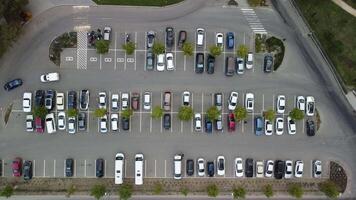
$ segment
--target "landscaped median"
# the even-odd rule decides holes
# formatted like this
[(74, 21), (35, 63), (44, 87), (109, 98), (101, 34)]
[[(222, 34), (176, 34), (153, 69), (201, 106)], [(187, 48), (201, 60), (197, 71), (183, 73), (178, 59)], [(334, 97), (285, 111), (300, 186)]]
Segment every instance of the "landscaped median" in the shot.
[[(284, 195), (288, 194), (300, 199), (303, 195), (312, 195), (323, 196), (327, 191), (329, 195), (339, 195), (335, 189), (337, 185), (325, 178), (318, 179), (312, 178), (308, 178), (284, 180), (269, 179), (265, 178), (261, 179), (255, 178), (248, 179), (228, 178), (186, 178), (178, 181), (171, 178), (145, 178), (143, 186), (134, 186), (134, 178), (128, 178), (124, 180), (124, 186), (115, 185), (113, 178), (104, 178), (100, 179), (94, 178), (33, 178), (33, 180), (26, 182), (21, 179), (12, 178), (0, 178), (2, 195), (6, 194), (25, 195), (61, 195), (65, 196), (76, 195), (89, 195), (99, 197), (98, 199), (106, 193), (113, 195), (118, 195), (124, 199), (128, 199), (123, 196), (129, 197), (132, 195), (180, 195), (184, 196), (195, 195), (206, 195), (212, 197), (223, 195), (234, 195), (234, 197), (243, 197), (251, 195), (264, 195), (269, 197), (282, 194)], [(13, 193), (10, 192), (13, 187)], [(7, 187), (4, 191), (5, 185)]]

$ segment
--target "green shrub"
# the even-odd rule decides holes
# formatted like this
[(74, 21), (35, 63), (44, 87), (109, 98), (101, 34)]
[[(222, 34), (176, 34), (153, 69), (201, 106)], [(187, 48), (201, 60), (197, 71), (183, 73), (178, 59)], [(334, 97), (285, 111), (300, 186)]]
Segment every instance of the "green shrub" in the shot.
[(132, 55), (134, 52), (136, 48), (135, 43), (131, 42), (127, 42), (127, 43), (122, 45), (122, 47), (126, 52), (128, 55)]
[(273, 197), (274, 194), (272, 185), (266, 185), (263, 189), (263, 191), (264, 195), (268, 198)]
[(106, 187), (103, 185), (94, 185), (91, 189), (90, 196), (94, 196), (93, 197), (98, 200), (105, 195), (106, 191)]
[(214, 184), (207, 186), (207, 193), (209, 197), (214, 197), (218, 196), (219, 192), (219, 191), (218, 187)]
[(95, 44), (96, 50), (98, 54), (104, 54), (108, 52), (109, 50), (109, 42), (104, 40), (99, 40), (95, 42)]
[(289, 114), (290, 117), (295, 120), (302, 120), (304, 117), (304, 112), (298, 109), (299, 108), (294, 108)]
[(121, 200), (127, 200), (131, 198), (132, 194), (132, 189), (133, 189), (132, 185), (125, 184), (121, 186), (120, 186), (118, 190), (118, 195), (120, 199)]
[(160, 119), (163, 115), (163, 109), (159, 106), (155, 106), (152, 111), (151, 116), (153, 119)]
[(327, 182), (320, 183), (319, 187), (320, 191), (324, 193), (327, 197), (334, 199), (336, 199), (338, 196), (340, 192), (339, 193), (339, 188), (334, 182), (330, 181), (325, 181)]
[(244, 199), (246, 195), (246, 192), (244, 188), (240, 187), (236, 188), (234, 188), (233, 191), (233, 198), (236, 199)]
[(303, 189), (301, 185), (302, 184), (293, 184), (289, 185), (288, 189), (288, 193), (292, 196), (298, 199), (302, 198), (303, 194), (304, 194)]
[(192, 119), (193, 117), (193, 109), (189, 106), (181, 106), (178, 113), (178, 118), (183, 121), (188, 121)]

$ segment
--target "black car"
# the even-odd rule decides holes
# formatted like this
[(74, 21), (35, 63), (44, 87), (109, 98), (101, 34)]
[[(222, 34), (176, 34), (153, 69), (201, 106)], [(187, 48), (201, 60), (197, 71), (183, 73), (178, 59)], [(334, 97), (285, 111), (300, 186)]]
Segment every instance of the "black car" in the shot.
[(89, 99), (89, 90), (85, 89), (84, 89), (80, 91), (80, 109), (82, 110), (86, 110), (88, 109)]
[(23, 169), (24, 180), (31, 180), (33, 175), (32, 174), (33, 170), (32, 169), (32, 162), (28, 160), (27, 160), (24, 162)]
[(207, 69), (206, 69), (208, 74), (212, 74), (214, 73), (215, 57), (209, 54), (207, 60)]
[(130, 123), (129, 118), (123, 118), (122, 116), (121, 121), (122, 129), (125, 130), (129, 130)]
[(171, 115), (169, 113), (165, 113), (163, 117), (163, 127), (166, 129), (170, 129), (171, 127)]
[(0, 159), (0, 177), (2, 177), (2, 170), (3, 166), (2, 159)]
[(69, 91), (68, 94), (67, 105), (68, 103), (68, 109), (76, 109), (77, 107), (77, 93), (74, 91)]
[(38, 107), (44, 106), (45, 96), (45, 91), (43, 90), (37, 90), (35, 93), (35, 106)]
[(207, 173), (209, 177), (213, 177), (214, 175), (215, 170), (214, 169), (214, 162), (209, 161), (208, 163), (207, 161)]
[(147, 51), (146, 64), (146, 70), (152, 71), (154, 68), (154, 59), (155, 57), (152, 51), (150, 50)]
[(274, 175), (276, 179), (282, 179), (284, 175), (285, 171), (285, 162), (281, 160), (278, 160), (275, 162)]
[(101, 158), (100, 158), (96, 160), (96, 177), (103, 177), (104, 175), (104, 160)]
[(315, 125), (314, 121), (310, 120), (307, 120), (306, 123), (307, 135), (310, 136), (314, 136), (315, 134)]
[(188, 176), (190, 176), (194, 175), (194, 161), (192, 159), (188, 159), (186, 163), (186, 172)]
[(54, 106), (54, 102), (55, 92), (52, 90), (47, 90), (46, 93), (45, 102), (45, 106), (47, 109), (48, 110), (52, 110)]
[(178, 43), (177, 45), (180, 50), (182, 48), (184, 43), (185, 43), (187, 36), (187, 32), (183, 30), (182, 29), (179, 33), (178, 38)]
[(4, 89), (7, 91), (8, 91), (12, 90), (22, 85), (23, 83), (22, 79), (15, 79), (13, 80), (8, 82), (4, 85)]
[(66, 168), (65, 169), (66, 177), (72, 177), (73, 175), (74, 160), (71, 158), (69, 158), (65, 160), (65, 164)]
[(204, 69), (204, 54), (202, 53), (197, 53), (196, 56), (196, 61), (195, 72), (198, 73), (203, 73)]
[(248, 157), (245, 161), (245, 176), (248, 177), (253, 177), (253, 165), (254, 167), (253, 163), (253, 159), (249, 158)]
[(167, 27), (166, 30), (166, 45), (168, 48), (172, 48), (174, 43), (174, 31), (173, 27)]
[(78, 119), (78, 129), (81, 131), (85, 131), (86, 129), (86, 113), (81, 112), (80, 114), (79, 112)]
[(213, 127), (212, 122), (209, 118), (208, 120), (208, 117), (205, 117), (205, 132), (210, 133), (212, 132), (212, 125)]
[(270, 55), (266, 55), (264, 58), (264, 72), (268, 73), (272, 72), (273, 64), (273, 57)]

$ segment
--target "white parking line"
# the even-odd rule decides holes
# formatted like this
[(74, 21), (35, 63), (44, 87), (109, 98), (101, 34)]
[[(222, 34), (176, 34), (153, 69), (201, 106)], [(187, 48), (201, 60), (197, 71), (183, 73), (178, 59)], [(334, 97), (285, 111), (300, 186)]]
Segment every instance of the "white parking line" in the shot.
[(53, 176), (56, 177), (56, 160), (54, 160), (53, 167), (54, 165), (53, 172)]
[[(118, 52), (114, 51), (115, 54), (114, 55), (115, 60), (114, 61), (114, 70), (118, 69), (117, 68), (117, 53)], [(117, 48), (117, 32), (115, 32), (115, 51)]]
[(63, 165), (64, 163), (63, 168), (64, 166), (63, 171), (64, 169), (63, 173), (64, 177), (66, 176), (66, 172), (65, 174), (66, 168), (66, 160), (64, 160), (64, 161)]
[[(194, 94), (192, 91), (191, 96), (192, 101), (191, 106), (194, 112), (194, 101), (193, 94)], [(193, 129), (194, 117), (193, 118), (191, 121), (191, 132), (193, 132)], [(196, 113), (195, 111), (194, 113)]]
[(201, 101), (202, 99), (201, 104), (201, 110), (203, 116), (204, 110), (204, 94), (202, 91), (202, 97)]
[(273, 93), (273, 109), (275, 112), (275, 95)]
[[(143, 104), (141, 102), (140, 105), (140, 112), (141, 110), (140, 115), (140, 134), (142, 131), (142, 108)], [(142, 93), (142, 91), (140, 91), (140, 97), (143, 98)]]
[[(33, 162), (33, 176), (36, 176), (35, 170), (36, 172), (35, 168), (36, 170), (36, 163), (34, 159)], [(3, 169), (4, 171), (4, 166)], [(3, 175), (4, 177), (4, 172)]]
[[(136, 51), (134, 51), (134, 60), (135, 58), (134, 67), (135, 72), (136, 70), (136, 62), (137, 64), (136, 55)], [(137, 42), (137, 32), (135, 32), (135, 45)]]
[(147, 165), (147, 160), (145, 159), (144, 173), (143, 177), (146, 177), (146, 173)]
[[(143, 48), (147, 49), (147, 32), (145, 32), (145, 37), (144, 35), (145, 39), (144, 38), (145, 41), (145, 47)], [(148, 70), (147, 69), (146, 63), (147, 64), (145, 60), (144, 65), (144, 71)], [(145, 52), (145, 59), (147, 59), (147, 51), (143, 51)]]
[(44, 160), (43, 165), (44, 165), (43, 170), (43, 177), (47, 176), (46, 175), (46, 160)]
[(173, 131), (173, 125), (172, 121), (173, 115), (173, 106), (172, 105), (174, 101), (174, 94), (172, 91), (171, 96), (171, 113), (170, 111), (171, 119), (171, 127), (170, 128), (172, 134)]
[[(162, 120), (163, 122), (163, 115), (160, 120), (161, 124), (160, 129), (161, 134), (162, 132), (162, 128), (163, 124)], [(163, 94), (161, 91), (161, 99), (160, 97), (161, 101), (161, 109), (163, 106)]]
[(156, 170), (156, 159), (154, 163), (155, 163), (155, 177), (157, 177)]
[(127, 176), (127, 169), (126, 171), (127, 167), (127, 163), (125, 161), (124, 164), (124, 173), (126, 178)]
[[(105, 178), (107, 175), (107, 163), (105, 159), (104, 162), (104, 166), (105, 164), (104, 169), (105, 167), (104, 174)], [(95, 163), (95, 173), (96, 175), (96, 163), (95, 162), (97, 161), (93, 162)]]
[(77, 173), (76, 164), (76, 160), (74, 158), (74, 176), (75, 178)]
[(246, 36), (244, 31), (244, 46), (246, 43)]
[(264, 94), (262, 94), (262, 112), (265, 110), (264, 105)]
[(294, 102), (293, 107), (296, 107), (296, 95), (294, 95)]
[(99, 55), (100, 63), (99, 61), (100, 67), (100, 71), (102, 68), (102, 54)]
[[(124, 71), (126, 71), (126, 67), (127, 57), (126, 52), (125, 50), (124, 58), (125, 62), (124, 60)], [(125, 31), (125, 36), (126, 38), (126, 33), (127, 34)], [(125, 40), (125, 45), (126, 43), (126, 39)]]
[(305, 119), (303, 117), (302, 128), (302, 133), (305, 133)]
[(87, 164), (85, 159), (84, 161), (84, 174), (85, 178), (87, 175), (86, 170), (86, 168)]
[(184, 71), (186, 71), (186, 55), (184, 55)]
[(180, 130), (182, 134), (183, 130), (183, 121), (181, 121), (181, 125), (180, 129), (182, 130)]
[(168, 177), (166, 175), (166, 159), (164, 163), (165, 167), (164, 172), (164, 177)]
[[(130, 106), (132, 106), (131, 103), (131, 99), (130, 98), (132, 97), (132, 93), (130, 91), (129, 96), (129, 97), (128, 101), (130, 102), (128, 108), (129, 109), (133, 108)], [(129, 132), (131, 132), (132, 126), (132, 114), (130, 117), (129, 130)]]

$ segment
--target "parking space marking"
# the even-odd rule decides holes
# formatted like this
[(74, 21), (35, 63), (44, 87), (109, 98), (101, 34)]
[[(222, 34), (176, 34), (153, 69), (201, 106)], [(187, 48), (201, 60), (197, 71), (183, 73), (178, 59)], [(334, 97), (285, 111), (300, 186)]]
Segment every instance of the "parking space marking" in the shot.
[[(127, 176), (127, 162), (124, 162), (124, 172), (126, 178)], [(134, 173), (136, 173), (135, 171)]]
[[(191, 105), (193, 106), (191, 106), (193, 111), (194, 111), (194, 101), (193, 94), (194, 94), (192, 91), (191, 95), (192, 101)], [(193, 118), (191, 121), (191, 132), (193, 132), (193, 129), (194, 117)]]
[(184, 71), (186, 71), (186, 55), (182, 56), (184, 57)]
[(76, 177), (77, 173), (76, 164), (76, 160), (74, 158), (74, 177)]
[(164, 173), (164, 177), (168, 177), (166, 175), (166, 161), (165, 159), (164, 166), (165, 166)]
[[(171, 117), (171, 121), (172, 121), (173, 115), (173, 109), (174, 105), (173, 107), (172, 105), (174, 101), (174, 94), (172, 91), (171, 96), (171, 109), (170, 113)], [(173, 127), (171, 122), (171, 127), (170, 128), (172, 134), (173, 131)]]
[[(145, 32), (144, 41), (145, 39), (145, 47), (143, 47), (147, 50), (147, 32)], [(146, 63), (147, 64), (145, 60), (144, 65), (144, 71), (148, 70), (147, 69)], [(147, 52), (148, 51), (144, 51), (145, 55), (145, 59), (147, 59)]]
[(107, 63), (111, 63), (112, 59), (113, 58), (104, 58), (104, 62)]
[(155, 163), (155, 177), (157, 177), (156, 168), (156, 159), (154, 163)]
[(86, 177), (87, 176), (86, 169), (86, 164), (87, 166), (86, 160), (84, 160), (84, 176)]
[[(136, 59), (136, 51), (134, 51), (134, 60), (135, 60), (134, 65), (134, 69), (136, 72), (136, 62), (137, 64)], [(137, 32), (135, 32), (135, 44), (137, 44)]]
[(4, 163), (5, 165), (4, 160), (2, 160), (3, 165), (2, 168), (2, 177), (6, 176), (5, 175), (5, 172), (4, 167), (5, 169), (4, 165)]
[[(117, 59), (117, 53), (118, 52), (114, 51), (115, 55), (114, 53), (114, 58), (115, 62), (114, 63), (114, 70), (118, 69), (117, 68), (117, 61), (116, 63)], [(117, 32), (115, 32), (115, 49), (117, 49)]]
[(66, 175), (65, 170), (66, 172), (65, 168), (66, 170), (66, 162), (67, 161), (63, 160), (64, 161), (63, 165), (64, 163), (63, 168), (63, 172), (64, 178)]
[[(104, 166), (105, 164), (104, 169), (105, 167), (104, 174), (105, 178), (107, 175), (107, 163), (105, 159), (104, 162)], [(95, 175), (96, 173), (96, 163), (95, 165)], [(96, 162), (96, 161), (95, 160), (95, 162)]]
[(302, 128), (302, 133), (305, 133), (305, 119), (303, 117)]
[(102, 67), (102, 54), (100, 54), (99, 56), (100, 62), (99, 60), (100, 69), (101, 71)]
[(54, 160), (53, 166), (54, 164), (53, 172), (53, 176), (56, 177), (56, 160)]
[(97, 61), (97, 57), (90, 57), (90, 61), (92, 62), (96, 62)]
[(46, 160), (44, 160), (43, 165), (44, 165), (43, 170), (43, 177), (47, 176), (46, 175)]
[[(129, 130), (129, 132), (131, 132), (132, 126), (132, 114), (130, 117)], [(132, 93), (130, 91), (129, 96), (129, 100), (127, 101), (130, 102), (130, 98), (132, 97)], [(131, 104), (129, 103), (129, 105), (127, 109), (132, 109), (130, 108)]]
[(65, 60), (68, 61), (73, 61), (73, 57), (65, 57)]
[(262, 112), (265, 110), (264, 105), (264, 94), (262, 94)]
[(146, 173), (147, 165), (147, 160), (145, 159), (144, 172), (143, 178), (144, 177), (146, 177)]
[[(142, 131), (142, 108), (143, 104), (141, 102), (140, 104), (140, 134)], [(140, 91), (140, 95), (141, 99), (143, 96), (142, 95), (142, 91)]]
[(275, 111), (275, 95), (273, 93), (273, 106), (272, 104), (273, 108), (273, 111)]
[[(161, 121), (160, 131), (162, 134), (162, 128), (163, 124), (162, 120), (163, 122), (163, 116), (161, 116), (161, 118), (160, 123)], [(161, 91), (161, 109), (163, 106), (163, 94)]]
[(204, 94), (202, 91), (202, 97), (201, 106), (201, 110), (203, 116), (204, 113)]
[[(127, 57), (126, 52), (125, 50), (124, 58), (125, 62), (124, 63), (124, 71), (126, 71), (126, 55)], [(125, 37), (127, 33), (125, 31)], [(126, 38), (125, 40), (125, 46), (126, 44)], [(131, 124), (131, 123), (130, 122), (130, 124)]]
[[(175, 44), (174, 47), (175, 48), (174, 55), (175, 53), (174, 58), (174, 67), (175, 65), (174, 70), (176, 70), (177, 66), (176, 62), (177, 54), (176, 56), (177, 50), (176, 46), (177, 48), (177, 44)], [(178, 38), (176, 32), (175, 33), (175, 38)]]
[(243, 42), (244, 40), (244, 46), (246, 43), (246, 36), (244, 31), (244, 37)]

